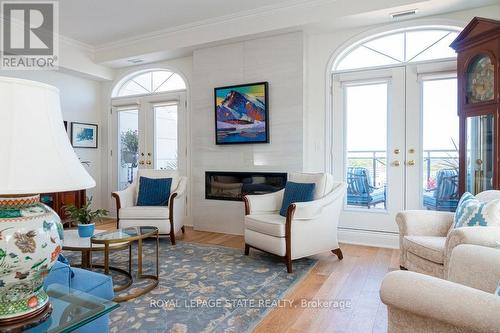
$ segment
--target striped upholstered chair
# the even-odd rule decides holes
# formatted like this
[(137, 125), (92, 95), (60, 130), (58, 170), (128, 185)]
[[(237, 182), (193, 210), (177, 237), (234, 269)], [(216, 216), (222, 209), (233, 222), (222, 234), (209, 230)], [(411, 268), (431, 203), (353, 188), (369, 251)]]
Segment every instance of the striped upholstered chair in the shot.
[(458, 190), (458, 172), (454, 169), (442, 169), (438, 171), (436, 178), (436, 188), (430, 191), (424, 192), (424, 205), (428, 210), (447, 211), (455, 211), (459, 201)]
[(384, 203), (384, 208), (386, 204), (386, 192), (385, 187), (375, 187), (371, 185), (370, 175), (368, 169), (361, 167), (348, 167), (347, 174), (347, 204), (353, 206), (361, 206), (369, 208), (379, 203)]

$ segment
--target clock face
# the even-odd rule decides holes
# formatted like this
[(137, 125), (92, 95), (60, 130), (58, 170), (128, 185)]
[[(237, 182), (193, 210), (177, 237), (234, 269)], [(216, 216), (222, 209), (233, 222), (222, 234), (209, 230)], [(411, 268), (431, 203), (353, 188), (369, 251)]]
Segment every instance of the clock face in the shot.
[(484, 55), (478, 55), (469, 66), (467, 73), (467, 103), (472, 104), (494, 100), (494, 66), (488, 56)]

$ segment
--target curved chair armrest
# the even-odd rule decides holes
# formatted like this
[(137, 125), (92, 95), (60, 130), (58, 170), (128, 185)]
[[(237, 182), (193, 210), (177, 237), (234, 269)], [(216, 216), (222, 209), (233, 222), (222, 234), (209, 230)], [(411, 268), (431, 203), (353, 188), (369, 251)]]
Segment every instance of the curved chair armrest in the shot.
[(116, 201), (116, 205), (117, 211), (121, 208), (134, 206), (135, 204), (135, 200), (136, 186), (132, 184), (129, 186), (124, 190), (120, 191), (112, 192), (112, 197), (114, 197)]
[(328, 206), (337, 200), (342, 200), (345, 194), (346, 185), (342, 183), (338, 183), (338, 185), (329, 193), (325, 196), (319, 199), (307, 202), (301, 202), (293, 203), (295, 206), (295, 210), (293, 218), (295, 220), (304, 220), (313, 219), (317, 217), (322, 214), (324, 208)]
[(444, 212), (421, 210), (407, 210), (396, 214), (396, 221), (401, 236), (432, 236), (445, 237), (447, 234), (453, 222), (454, 213), (450, 212)]
[(177, 187), (171, 194), (171, 196), (175, 193), (176, 193), (177, 200), (178, 199), (186, 194), (187, 182), (187, 178), (185, 177), (180, 177), (179, 183)]
[(381, 286), (380, 293), (382, 302), (386, 304), (391, 312), (392, 307), (423, 317), (450, 324), (462, 328), (466, 331), (483, 332), (497, 332), (500, 325), (500, 297), (483, 291), (441, 279), (409, 271), (394, 271), (386, 275)]
[(256, 214), (260, 214), (273, 213), (280, 210), (282, 203), (283, 199), (284, 189), (283, 190), (266, 194), (258, 195), (247, 195), (242, 198), (245, 204), (245, 215)]
[(500, 280), (500, 249), (482, 246), (466, 244), (461, 244), (453, 249), (449, 264), (447, 280), (491, 293), (494, 293)]
[(494, 247), (498, 246), (496, 242), (500, 240), (500, 227), (496, 226), (475, 226), (471, 227), (464, 227), (458, 228), (451, 230), (447, 237), (446, 244), (445, 261), (445, 265), (449, 261), (454, 248), (461, 244), (466, 244), (479, 245), (487, 247)]

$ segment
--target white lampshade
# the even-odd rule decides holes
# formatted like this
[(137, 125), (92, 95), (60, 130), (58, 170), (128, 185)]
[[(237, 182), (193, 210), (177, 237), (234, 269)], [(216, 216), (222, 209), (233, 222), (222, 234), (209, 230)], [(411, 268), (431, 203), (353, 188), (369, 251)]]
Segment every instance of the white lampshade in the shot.
[(72, 147), (64, 127), (60, 104), (59, 90), (55, 87), (37, 82), (12, 78), (0, 77), (0, 195), (34, 194), (77, 190), (90, 188), (95, 186), (95, 182), (82, 165)]

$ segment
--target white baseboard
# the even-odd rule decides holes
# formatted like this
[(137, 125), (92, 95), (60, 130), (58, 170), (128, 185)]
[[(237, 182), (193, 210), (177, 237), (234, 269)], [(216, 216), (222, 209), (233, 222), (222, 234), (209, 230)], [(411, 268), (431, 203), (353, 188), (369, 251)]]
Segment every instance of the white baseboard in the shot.
[(369, 231), (365, 230), (351, 229), (339, 228), (338, 233), (338, 239), (340, 243), (378, 247), (397, 249), (399, 249), (399, 234), (395, 233), (381, 232)]

